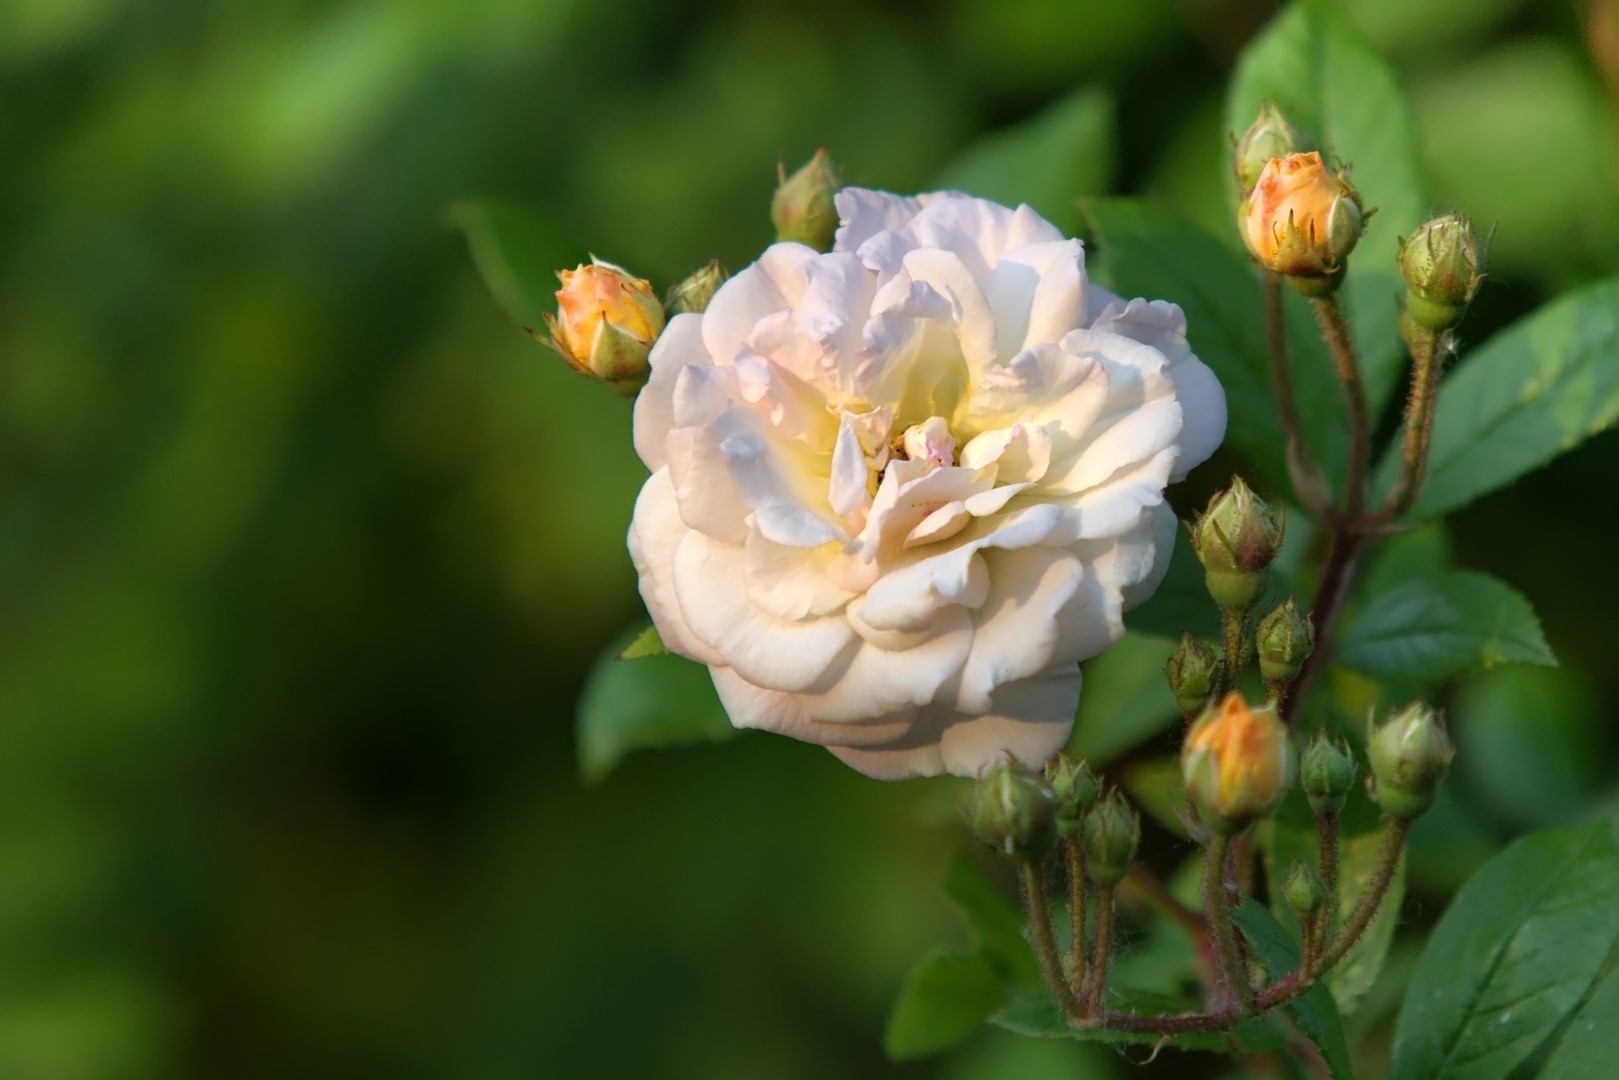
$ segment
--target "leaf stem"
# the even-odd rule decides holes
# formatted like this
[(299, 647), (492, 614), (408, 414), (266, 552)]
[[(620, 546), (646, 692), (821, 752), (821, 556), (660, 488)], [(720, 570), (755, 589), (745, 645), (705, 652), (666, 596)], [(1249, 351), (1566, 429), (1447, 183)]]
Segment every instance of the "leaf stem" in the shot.
[(1037, 862), (1022, 862), (1019, 867), (1024, 902), (1041, 971), (1048, 988), (1063, 1012), (1071, 1017), (1078, 1015), (1077, 1003), (1062, 971), (1061, 962), (1052, 927), (1050, 907), (1046, 884), (1047, 861), (1042, 860)]

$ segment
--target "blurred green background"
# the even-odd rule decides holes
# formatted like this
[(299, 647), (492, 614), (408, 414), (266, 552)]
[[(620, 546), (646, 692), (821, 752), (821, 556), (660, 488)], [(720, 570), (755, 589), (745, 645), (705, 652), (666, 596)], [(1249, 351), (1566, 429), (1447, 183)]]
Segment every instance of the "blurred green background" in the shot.
[[(981, 132), (1016, 123), (1078, 87), (1096, 86), (1114, 152), (1092, 163), (1096, 191), (1147, 192), (1226, 231), (1221, 98), (1234, 54), (1272, 12), (1249, 0), (929, 0), (882, 9), (848, 0), (809, 5), (491, 0), (244, 4), (114, 0), (0, 0), (0, 1076), (34, 1080), (305, 1076), (794, 1078), (882, 1075), (881, 1021), (908, 965), (932, 944), (960, 939), (935, 883), (962, 838), (945, 784), (874, 785), (815, 749), (768, 737), (633, 757), (600, 785), (582, 786), (574, 764), (573, 705), (590, 659), (641, 614), (622, 538), (642, 471), (628, 444), (628, 410), (515, 330), (481, 284), (449, 211), (465, 195), (510, 200), (540, 212), (559, 266), (598, 253), (665, 284), (712, 256), (737, 268), (771, 238), (765, 209), (777, 166), (829, 145), (853, 182), (915, 190)], [(1461, 331), (1473, 342), (1566, 287), (1619, 271), (1619, 189), (1614, 182), (1619, 16), (1604, 0), (1355, 0), (1346, 6), (1413, 93), (1438, 202), (1497, 225), (1492, 278)], [(1413, 880), (1412, 919), (1428, 921), (1463, 874), (1517, 830), (1564, 819), (1612, 791), (1615, 706), (1613, 542), (1589, 500), (1611, 489), (1619, 445), (1608, 436), (1464, 514), (1453, 537), (1462, 562), (1501, 574), (1537, 602), (1564, 673), (1496, 675), (1468, 687), (1484, 720), (1458, 733), (1464, 763), (1442, 811), (1468, 840)], [(955, 1080), (1120, 1074), (1119, 1056), (986, 1033), (954, 1056), (894, 1070)]]

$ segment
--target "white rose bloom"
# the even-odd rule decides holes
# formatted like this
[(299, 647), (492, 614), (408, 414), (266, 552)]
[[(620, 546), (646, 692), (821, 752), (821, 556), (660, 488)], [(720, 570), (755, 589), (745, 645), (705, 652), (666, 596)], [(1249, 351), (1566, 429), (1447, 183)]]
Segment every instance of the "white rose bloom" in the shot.
[(732, 722), (824, 745), (850, 765), (879, 779), (947, 773), (976, 777), (1007, 757), (1037, 767), (1066, 743), (1082, 686), (1078, 662), (1099, 653), (1123, 634), (1122, 613), (1146, 598), (1163, 578), (1176, 526), (1162, 489), (1213, 453), (1226, 431), (1225, 396), (1216, 378), (1187, 348), (1182, 310), (1164, 301), (1123, 300), (1087, 282), (1082, 247), (1024, 206), (1014, 210), (951, 192), (909, 198), (847, 188), (836, 199), (842, 225), (831, 253), (778, 243), (720, 288), (705, 313), (676, 315), (650, 354), (652, 374), (635, 407), (635, 446), (652, 473), (639, 496), (628, 538), (643, 596), (661, 637), (673, 651), (707, 665)]

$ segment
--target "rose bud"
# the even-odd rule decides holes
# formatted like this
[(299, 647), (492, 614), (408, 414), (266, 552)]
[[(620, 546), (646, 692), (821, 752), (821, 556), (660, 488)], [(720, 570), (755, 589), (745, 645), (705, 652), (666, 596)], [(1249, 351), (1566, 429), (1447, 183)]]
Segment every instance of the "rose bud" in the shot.
[(1257, 601), (1266, 584), (1268, 568), (1280, 550), (1284, 529), (1268, 505), (1238, 477), (1234, 477), (1230, 488), (1216, 495), (1205, 512), (1192, 526), (1192, 541), (1195, 553), (1204, 567), (1207, 588), (1219, 606), (1231, 611), (1247, 611)]
[(1294, 598), (1290, 597), (1286, 603), (1270, 612), (1260, 621), (1256, 631), (1256, 647), (1261, 673), (1268, 682), (1286, 683), (1296, 678), (1313, 649), (1315, 637), (1312, 619), (1307, 614), (1299, 613)]
[(1052, 793), (1042, 781), (1010, 763), (1005, 763), (980, 780), (973, 789), (969, 818), (970, 826), (977, 837), (1009, 858), (1022, 862), (1038, 860), (1050, 849), (1056, 838), (1055, 816), (1056, 806)]
[(1425, 222), (1411, 236), (1400, 241), (1399, 266), (1407, 286), (1405, 309), (1410, 318), (1425, 329), (1438, 332), (1453, 328), (1460, 320), (1467, 305), (1476, 293), (1485, 271), (1485, 254), (1470, 219), (1460, 214), (1448, 214)]
[(634, 277), (621, 268), (594, 258), (590, 264), (557, 273), (562, 286), (556, 293), (560, 317), (544, 316), (550, 341), (534, 336), (554, 348), (575, 370), (599, 380), (624, 396), (634, 396), (647, 379), (649, 350), (664, 327), (664, 312), (648, 281)]
[(1315, 870), (1299, 859), (1295, 859), (1283, 881), (1282, 894), (1289, 906), (1302, 918), (1308, 918), (1318, 911), (1326, 899), (1324, 886)]
[(1346, 745), (1330, 739), (1322, 729), (1302, 757), (1300, 765), (1300, 785), (1306, 794), (1313, 811), (1318, 814), (1338, 813), (1342, 808), (1356, 776), (1355, 760)]
[(1074, 837), (1078, 832), (1083, 815), (1097, 802), (1099, 791), (1098, 782), (1083, 760), (1073, 758), (1062, 752), (1050, 760), (1045, 767), (1045, 776), (1055, 802), (1055, 821), (1058, 833), (1065, 838)]
[(1179, 707), (1185, 715), (1201, 711), (1223, 677), (1223, 662), (1212, 643), (1202, 640), (1194, 641), (1189, 632), (1185, 633), (1179, 646), (1166, 663), (1165, 676)]
[(1189, 731), (1181, 753), (1182, 776), (1190, 799), (1210, 827), (1229, 835), (1272, 813), (1293, 784), (1296, 770), (1295, 751), (1273, 705), (1252, 709), (1235, 690), (1220, 703), (1210, 707)]
[(1124, 878), (1139, 842), (1140, 832), (1139, 817), (1120, 791), (1115, 789), (1084, 818), (1081, 839), (1086, 869), (1092, 879), (1102, 885), (1114, 885)]
[(1417, 817), (1427, 809), (1455, 754), (1455, 749), (1434, 709), (1420, 702), (1408, 706), (1372, 732), (1368, 745), (1368, 755), (1374, 780), (1374, 797), (1380, 808), (1391, 817), (1407, 820)]
[(1237, 142), (1234, 154), (1235, 171), (1244, 194), (1253, 190), (1265, 166), (1269, 161), (1311, 149), (1312, 144), (1305, 133), (1286, 119), (1274, 102), (1266, 102), (1261, 108), (1259, 115)]
[(714, 294), (729, 275), (717, 260), (710, 261), (670, 289), (665, 300), (665, 307), (670, 315), (685, 313), (701, 313), (705, 311)]
[(833, 199), (842, 185), (837, 170), (823, 147), (809, 161), (790, 176), (784, 176), (772, 200), (771, 217), (776, 228), (778, 241), (799, 242), (819, 252), (831, 251), (840, 219)]
[(1243, 240), (1257, 264), (1269, 271), (1287, 276), (1298, 290), (1314, 297), (1330, 294), (1340, 283), (1345, 262), (1363, 232), (1365, 214), (1358, 193), (1343, 175), (1330, 173), (1318, 153), (1313, 151), (1270, 160), (1242, 204), (1238, 221)]

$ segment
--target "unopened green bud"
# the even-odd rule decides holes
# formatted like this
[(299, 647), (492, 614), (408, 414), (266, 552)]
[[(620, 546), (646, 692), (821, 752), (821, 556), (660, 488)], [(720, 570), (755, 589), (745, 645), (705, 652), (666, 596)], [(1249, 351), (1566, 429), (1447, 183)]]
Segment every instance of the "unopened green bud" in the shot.
[(1035, 861), (1044, 855), (1055, 842), (1055, 802), (1051, 792), (1041, 780), (1008, 763), (1000, 766), (978, 781), (973, 791), (969, 815), (971, 828), (979, 839), (1008, 857), (1018, 861)]
[(1115, 884), (1125, 876), (1139, 842), (1140, 832), (1139, 817), (1121, 792), (1115, 789), (1085, 816), (1082, 827), (1081, 842), (1087, 871), (1092, 879), (1104, 885)]
[(1326, 898), (1324, 886), (1315, 870), (1301, 860), (1295, 858), (1283, 882), (1282, 894), (1289, 906), (1302, 918), (1308, 918), (1320, 909)]
[(1343, 807), (1356, 775), (1355, 761), (1347, 746), (1341, 742), (1330, 739), (1322, 729), (1302, 757), (1300, 768), (1300, 785), (1308, 798), (1313, 811), (1318, 814), (1338, 813)]
[(834, 196), (841, 186), (839, 175), (826, 150), (822, 147), (809, 161), (790, 176), (783, 176), (772, 201), (771, 214), (779, 241), (799, 242), (821, 252), (831, 251), (839, 219), (834, 203)]
[(1083, 815), (1096, 803), (1099, 796), (1099, 784), (1082, 759), (1073, 758), (1066, 754), (1059, 754), (1048, 762), (1045, 770), (1046, 780), (1055, 801), (1055, 825), (1060, 836), (1067, 838), (1077, 835)]
[(1181, 751), (1182, 778), (1190, 801), (1211, 828), (1230, 836), (1274, 811), (1295, 781), (1297, 764), (1295, 751), (1273, 704), (1254, 709), (1235, 691), (1205, 711), (1188, 733)]
[(591, 264), (557, 272), (561, 287), (556, 293), (559, 314), (544, 316), (548, 337), (532, 331), (537, 340), (550, 345), (576, 370), (599, 380), (624, 396), (633, 396), (647, 380), (649, 351), (664, 327), (664, 312), (649, 284), (615, 265), (593, 258)]
[(1166, 679), (1181, 711), (1188, 714), (1200, 712), (1223, 677), (1223, 663), (1218, 652), (1211, 642), (1193, 639), (1189, 633), (1185, 633), (1179, 646), (1166, 663), (1165, 673)]
[(1299, 612), (1294, 599), (1290, 597), (1286, 603), (1267, 614), (1260, 622), (1256, 631), (1256, 646), (1261, 674), (1270, 682), (1286, 683), (1296, 678), (1313, 649), (1315, 639), (1313, 622), (1309, 615)]
[(705, 311), (714, 294), (730, 275), (716, 260), (711, 260), (688, 277), (671, 288), (665, 299), (665, 306), (670, 315), (685, 313), (701, 313)]
[(1368, 745), (1368, 755), (1374, 780), (1374, 797), (1380, 808), (1392, 817), (1407, 820), (1417, 817), (1427, 809), (1455, 754), (1455, 750), (1441, 721), (1433, 709), (1423, 703), (1414, 703), (1398, 713), (1372, 732)]
[(1436, 332), (1447, 330), (1459, 323), (1467, 305), (1476, 293), (1486, 270), (1485, 252), (1469, 219), (1463, 215), (1452, 213), (1428, 221), (1400, 242), (1399, 265), (1407, 287), (1405, 307), (1412, 321), (1425, 329)]
[(1285, 117), (1274, 102), (1268, 102), (1261, 106), (1259, 115), (1237, 142), (1234, 155), (1235, 170), (1242, 190), (1245, 195), (1255, 187), (1266, 164), (1271, 160), (1310, 150), (1313, 146), (1308, 136)]
[(1233, 611), (1248, 611), (1257, 601), (1265, 587), (1269, 567), (1280, 550), (1285, 528), (1270, 508), (1240, 477), (1234, 477), (1230, 488), (1216, 495), (1205, 512), (1192, 526), (1192, 543), (1197, 556), (1204, 567), (1207, 589), (1221, 608)]

